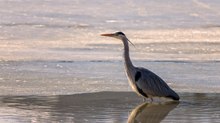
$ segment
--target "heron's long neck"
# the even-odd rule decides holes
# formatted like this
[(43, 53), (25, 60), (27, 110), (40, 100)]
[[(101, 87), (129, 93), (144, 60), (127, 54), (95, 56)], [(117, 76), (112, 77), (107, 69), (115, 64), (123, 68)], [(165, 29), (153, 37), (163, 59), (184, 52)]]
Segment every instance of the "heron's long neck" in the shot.
[(123, 38), (122, 40), (124, 45), (124, 59), (125, 65), (127, 72), (129, 71), (133, 71), (134, 66), (133, 65), (130, 59), (129, 52), (129, 48), (128, 39), (127, 38)]

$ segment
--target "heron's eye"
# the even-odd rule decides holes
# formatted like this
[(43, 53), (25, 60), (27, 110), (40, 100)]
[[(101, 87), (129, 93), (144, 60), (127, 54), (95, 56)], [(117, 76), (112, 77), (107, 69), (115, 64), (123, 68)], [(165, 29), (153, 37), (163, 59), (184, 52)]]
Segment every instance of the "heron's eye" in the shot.
[(121, 32), (118, 32), (116, 33), (118, 36), (121, 35), (125, 36), (125, 34)]

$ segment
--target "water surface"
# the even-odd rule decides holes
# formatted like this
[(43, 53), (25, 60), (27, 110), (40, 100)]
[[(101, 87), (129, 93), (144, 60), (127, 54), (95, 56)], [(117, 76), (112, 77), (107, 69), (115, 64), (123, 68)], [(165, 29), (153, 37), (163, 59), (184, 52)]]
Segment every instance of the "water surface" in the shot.
[(56, 122), (93, 123), (127, 123), (125, 122), (132, 123), (142, 122), (157, 123), (161, 122), (163, 123), (178, 122), (185, 123), (183, 122), (205, 123), (210, 122), (215, 123), (219, 122), (220, 118), (220, 111), (219, 94), (183, 93), (180, 94), (181, 100), (180, 102), (173, 102), (153, 103), (143, 102), (142, 99), (135, 94), (130, 92), (101, 92), (97, 93), (93, 93), (70, 95), (46, 96), (0, 96), (0, 112), (1, 122)]

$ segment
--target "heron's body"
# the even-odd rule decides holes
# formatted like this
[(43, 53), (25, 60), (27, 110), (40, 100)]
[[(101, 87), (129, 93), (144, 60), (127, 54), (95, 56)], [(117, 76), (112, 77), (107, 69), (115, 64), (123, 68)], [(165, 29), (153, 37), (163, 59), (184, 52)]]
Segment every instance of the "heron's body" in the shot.
[(132, 63), (130, 59), (129, 52), (129, 46), (127, 37), (121, 32), (117, 32), (113, 34), (103, 34), (103, 36), (108, 36), (117, 38), (122, 40), (124, 47), (124, 62), (126, 74), (128, 78), (129, 83), (132, 88), (137, 94), (142, 96), (146, 98), (161, 97), (171, 98), (171, 99), (175, 100), (179, 100), (179, 96), (158, 76), (149, 70), (141, 67), (135, 67)]

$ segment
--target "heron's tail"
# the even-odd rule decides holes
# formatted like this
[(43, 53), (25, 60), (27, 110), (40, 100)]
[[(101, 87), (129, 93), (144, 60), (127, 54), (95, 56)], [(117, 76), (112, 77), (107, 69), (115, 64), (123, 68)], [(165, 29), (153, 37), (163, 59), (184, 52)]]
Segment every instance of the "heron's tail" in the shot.
[(172, 90), (172, 93), (169, 95), (165, 97), (178, 101), (180, 98), (178, 94)]

